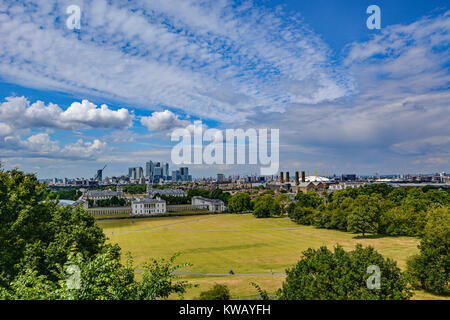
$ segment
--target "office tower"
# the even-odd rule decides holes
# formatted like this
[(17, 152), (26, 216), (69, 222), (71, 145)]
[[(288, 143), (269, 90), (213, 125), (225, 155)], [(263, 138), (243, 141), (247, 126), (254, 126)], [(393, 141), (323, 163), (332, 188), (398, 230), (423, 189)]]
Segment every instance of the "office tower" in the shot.
[(144, 172), (142, 167), (138, 167), (136, 168), (137, 172), (137, 179), (145, 178), (144, 177)]
[(184, 181), (189, 181), (189, 171), (187, 167), (182, 167), (180, 168), (180, 172), (181, 180)]
[(147, 162), (146, 163), (146, 172), (145, 176), (147, 177), (151, 177), (153, 175), (153, 171), (155, 166), (153, 162), (151, 160)]
[(169, 165), (168, 163), (164, 163), (163, 167), (161, 168), (163, 169), (162, 171), (162, 175), (166, 180), (169, 175)]
[(134, 168), (129, 168), (129, 172), (128, 176), (130, 180), (136, 180), (140, 179), (144, 177), (144, 175), (142, 167), (132, 167)]
[(217, 182), (224, 182), (225, 179), (224, 174), (219, 174), (221, 173), (217, 174)]
[(153, 177), (158, 177), (160, 178), (163, 174), (163, 168), (159, 167), (156, 167), (154, 168)]

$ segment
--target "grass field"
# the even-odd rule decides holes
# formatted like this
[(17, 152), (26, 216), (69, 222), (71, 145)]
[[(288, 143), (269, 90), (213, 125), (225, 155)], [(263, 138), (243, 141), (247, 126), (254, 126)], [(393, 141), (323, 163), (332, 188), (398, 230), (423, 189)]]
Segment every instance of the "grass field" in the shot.
[[(103, 220), (98, 222), (112, 243), (118, 243), (124, 252), (131, 252), (136, 266), (152, 257), (168, 257), (177, 252), (182, 253), (177, 262), (188, 262), (194, 265), (179, 271), (209, 273), (228, 273), (230, 268), (236, 273), (269, 273), (265, 275), (227, 276), (185, 275), (181, 276), (193, 283), (199, 284), (199, 288), (190, 289), (184, 298), (194, 298), (202, 291), (209, 289), (214, 283), (222, 283), (229, 286), (233, 297), (240, 298), (257, 295), (256, 291), (249, 283), (253, 281), (269, 292), (273, 292), (281, 286), (284, 276), (270, 274), (284, 271), (299, 260), (301, 252), (309, 248), (317, 248), (324, 245), (330, 248), (339, 243), (347, 250), (353, 249), (356, 243), (373, 246), (380, 253), (397, 261), (400, 268), (405, 268), (407, 258), (417, 252), (418, 239), (409, 237), (391, 237), (368, 239), (355, 239), (355, 235), (350, 233), (298, 225), (285, 218), (257, 219), (250, 214), (236, 215), (216, 215), (120, 220)], [(417, 292), (416, 298), (427, 299), (439, 298), (423, 292)]]

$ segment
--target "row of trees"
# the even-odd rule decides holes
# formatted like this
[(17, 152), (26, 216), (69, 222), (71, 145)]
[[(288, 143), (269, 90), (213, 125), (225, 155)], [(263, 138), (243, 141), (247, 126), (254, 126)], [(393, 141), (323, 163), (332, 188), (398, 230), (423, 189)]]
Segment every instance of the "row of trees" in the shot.
[(299, 201), (288, 205), (287, 211), (291, 219), (301, 224), (312, 225), (323, 228), (334, 229), (360, 233), (364, 235), (370, 233), (398, 236), (423, 236), (429, 210), (435, 206), (441, 206), (446, 207), (450, 206), (450, 192), (429, 189), (425, 192), (418, 188), (395, 188), (385, 185), (372, 185), (356, 189), (340, 190), (332, 193), (326, 205), (321, 196), (313, 192), (309, 192), (305, 194), (299, 192), (295, 198)]
[(192, 197), (196, 196), (200, 196), (211, 199), (219, 199), (223, 201), (227, 205), (229, 200), (231, 196), (228, 192), (225, 192), (218, 188), (214, 190), (210, 191), (200, 188), (195, 188), (187, 191), (187, 196), (183, 197), (175, 196), (170, 196), (158, 194), (156, 190), (156, 195), (167, 202), (167, 204), (171, 205), (175, 205), (190, 204)]
[(253, 212), (254, 215), (259, 218), (263, 218), (273, 216), (278, 216), (286, 212), (286, 206), (289, 201), (290, 203), (289, 197), (285, 194), (281, 194), (274, 198), (273, 197), (273, 192), (266, 192), (261, 195), (254, 200), (252, 200), (250, 196), (246, 191), (242, 193), (237, 193), (230, 198), (228, 205), (228, 211), (232, 213), (238, 213)]
[(56, 198), (75, 201), (79, 199), (82, 194), (82, 192), (74, 188), (71, 188), (67, 189), (58, 189), (48, 190), (48, 192), (52, 198), (56, 199)]
[(127, 205), (127, 203), (126, 199), (122, 198), (118, 198), (117, 196), (114, 196), (109, 199), (106, 199), (96, 200), (94, 204), (94, 200), (90, 199), (88, 199), (89, 208), (90, 207), (122, 207)]
[(335, 192), (329, 199), (329, 203), (325, 204), (319, 195), (314, 193), (301, 194), (297, 195), (298, 202), (290, 204), (288, 208), (288, 215), (299, 224), (312, 225), (323, 228), (335, 229), (359, 233), (364, 237), (367, 233), (397, 236), (419, 236), (421, 240), (419, 247), (419, 254), (411, 258), (408, 262), (408, 274), (410, 281), (415, 287), (424, 289), (435, 294), (449, 294), (450, 258), (450, 195), (448, 191), (440, 191), (434, 188), (419, 189), (410, 187), (406, 188), (395, 188), (385, 185), (377, 185), (354, 189), (349, 189)]

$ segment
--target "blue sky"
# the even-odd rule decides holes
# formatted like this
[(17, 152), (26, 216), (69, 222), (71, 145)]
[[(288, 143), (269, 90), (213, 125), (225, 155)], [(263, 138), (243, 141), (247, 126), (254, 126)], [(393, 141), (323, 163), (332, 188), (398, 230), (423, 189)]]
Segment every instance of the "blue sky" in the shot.
[[(362, 1), (358, 0), (274, 1), (199, 1), (179, 0), (131, 1), (12, 1), (0, 0), (0, 160), (6, 168), (18, 167), (26, 171), (38, 173), (39, 178), (93, 176), (96, 169), (108, 164), (105, 175), (125, 174), (129, 166), (144, 166), (145, 160), (170, 161), (170, 152), (174, 144), (170, 140), (170, 132), (176, 128), (192, 126), (193, 120), (201, 120), (207, 128), (280, 128), (280, 170), (302, 170), (335, 173), (381, 174), (449, 171), (450, 132), (449, 127), (449, 42), (450, 17), (447, 1)], [(190, 169), (195, 176), (209, 176), (219, 172), (227, 174), (256, 173), (258, 168), (232, 165), (200, 166)], [(366, 8), (374, 3), (381, 8), (381, 30), (368, 30)], [(78, 4), (82, 13), (79, 32), (66, 28), (67, 8)]]

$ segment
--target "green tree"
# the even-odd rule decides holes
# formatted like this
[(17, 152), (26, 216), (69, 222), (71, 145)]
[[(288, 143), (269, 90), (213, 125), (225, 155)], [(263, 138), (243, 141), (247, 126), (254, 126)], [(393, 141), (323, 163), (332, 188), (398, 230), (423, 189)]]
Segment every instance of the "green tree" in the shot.
[(264, 195), (257, 198), (254, 203), (254, 208), (253, 213), (257, 218), (261, 218), (270, 217), (272, 204), (273, 204), (274, 200), (271, 195)]
[[(286, 279), (277, 295), (281, 300), (405, 300), (410, 298), (411, 294), (404, 276), (393, 260), (384, 258), (371, 247), (363, 248), (359, 243), (353, 251), (347, 252), (340, 246), (335, 247), (333, 252), (324, 246), (316, 250), (312, 249), (306, 250), (298, 263), (288, 270)], [(372, 273), (368, 273), (368, 267), (373, 265), (379, 267), (381, 271), (380, 288), (369, 289), (367, 283)]]
[(409, 260), (407, 269), (412, 278), (413, 283), (430, 292), (437, 294), (448, 295), (450, 291), (449, 285), (450, 265), (450, 211), (448, 207), (437, 207), (430, 210), (427, 215), (427, 223), (425, 229), (425, 233), (420, 243), (419, 248), (420, 252)]
[(349, 214), (347, 218), (347, 227), (350, 232), (362, 233), (363, 238), (367, 232), (376, 233), (378, 230), (380, 219), (380, 203), (381, 197), (377, 194), (369, 196), (365, 195), (361, 195), (357, 197), (349, 208)]
[(228, 207), (229, 211), (234, 213), (250, 211), (252, 207), (251, 200), (251, 198), (249, 194), (245, 192), (240, 192), (242, 193), (237, 193), (231, 197), (228, 203)]
[[(143, 280), (139, 282), (134, 279), (134, 270), (130, 263), (125, 265), (121, 263), (120, 248), (116, 245), (106, 244), (106, 237), (92, 215), (80, 207), (62, 207), (45, 192), (45, 185), (38, 182), (34, 175), (26, 174), (17, 170), (7, 171), (0, 170), (0, 299), (147, 299), (166, 298), (172, 293), (182, 294), (189, 285), (185, 282), (176, 280), (171, 272), (180, 266), (173, 266), (173, 259), (167, 262), (160, 260), (144, 266)], [(77, 266), (82, 288), (75, 290), (67, 286), (68, 266)]]
[(292, 220), (300, 224), (306, 225), (310, 225), (314, 222), (314, 218), (316, 213), (316, 210), (310, 207), (304, 207), (297, 204), (295, 208), (289, 216)]
[(202, 300), (228, 300), (232, 297), (231, 296), (229, 289), (226, 285), (216, 283), (212, 288), (206, 291), (201, 292), (199, 298), (197, 299)]
[(316, 208), (320, 206), (320, 205), (324, 203), (323, 198), (317, 193), (312, 191), (308, 191), (306, 194), (300, 191), (296, 195), (295, 199), (298, 200), (298, 204), (301, 206), (305, 207)]

